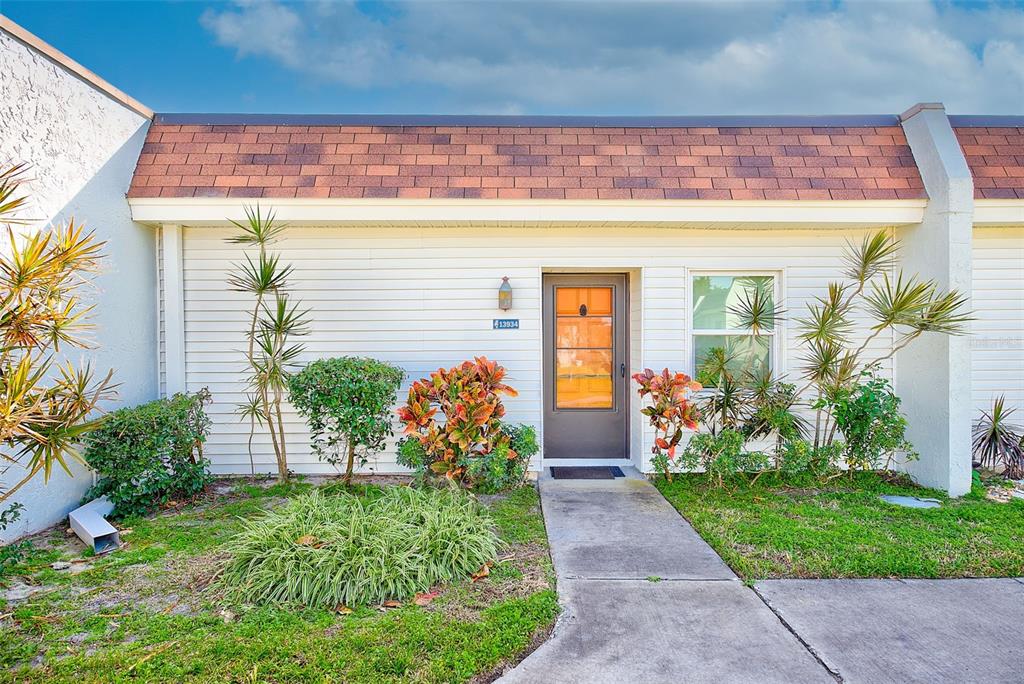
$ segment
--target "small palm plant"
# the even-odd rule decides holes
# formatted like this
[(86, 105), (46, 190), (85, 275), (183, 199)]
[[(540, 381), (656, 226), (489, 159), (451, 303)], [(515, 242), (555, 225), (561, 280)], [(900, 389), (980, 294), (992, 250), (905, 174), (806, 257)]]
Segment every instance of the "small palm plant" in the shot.
[(1002, 466), (1004, 476), (1011, 478), (1024, 478), (1024, 437), (1021, 433), (1021, 428), (1010, 423), (1010, 416), (1015, 413), (1015, 409), (1005, 407), (1005, 396), (1001, 395), (994, 399), (991, 411), (983, 411), (979, 420), (975, 422), (972, 432), (972, 448), (974, 460), (982, 466), (995, 470)]
[(269, 245), (279, 238), (285, 226), (275, 222), (273, 212), (263, 214), (258, 206), (246, 209), (246, 223), (231, 221), (240, 231), (228, 241), (257, 249), (256, 257), (246, 252), (244, 262), (237, 263), (227, 282), (234, 290), (252, 295), (254, 299), (249, 318), (245, 356), (248, 367), (246, 401), (238, 407), (238, 413), (250, 422), (249, 454), (253, 474), (255, 469), (252, 451), (252, 440), (257, 424), (267, 428), (275, 454), (280, 481), (288, 480), (289, 475), (282, 406), (286, 395), (288, 379), (291, 369), (304, 349), (303, 345), (292, 343), (290, 338), (306, 334), (306, 312), (291, 302), (286, 290), (293, 267), (281, 264), (279, 255), (268, 252)]
[[(837, 433), (833, 410), (836, 401), (858, 383), (863, 371), (889, 359), (927, 332), (949, 335), (966, 334), (971, 315), (967, 308), (967, 298), (956, 291), (942, 291), (934, 281), (920, 279), (895, 270), (900, 243), (886, 230), (865, 237), (861, 243), (848, 243), (843, 255), (843, 280), (830, 283), (826, 292), (808, 305), (806, 315), (795, 320), (796, 336), (804, 348), (800, 370), (806, 383), (793, 396), (802, 398), (810, 389), (813, 398), (808, 402), (815, 411), (813, 430), (815, 447), (829, 445)], [(766, 296), (753, 289), (740, 298), (729, 310), (756, 339), (786, 313), (774, 307)], [(885, 353), (875, 358), (867, 358), (868, 346), (882, 334), (891, 334), (894, 342)], [(872, 321), (869, 335), (855, 347), (851, 339), (855, 321), (866, 317)], [(718, 416), (727, 423), (730, 418), (719, 392)], [(725, 367), (725, 359), (709, 359), (709, 365), (721, 372)]]
[[(78, 293), (98, 269), (103, 243), (73, 220), (62, 226), (19, 234), (14, 227), (25, 223), (16, 217), (28, 200), (21, 188), (26, 181), (24, 164), (0, 168), (0, 225), (5, 228), (7, 242), (0, 251), (0, 443), (5, 448), (0, 454), (0, 477), (16, 464), (24, 469), (18, 481), (0, 492), (1, 505), (40, 472), (48, 479), (56, 464), (69, 473), (68, 459), (81, 460), (76, 448), (83, 436), (100, 426), (96, 411), (99, 404), (116, 396), (111, 372), (98, 377), (88, 363), (80, 367), (58, 360), (58, 355), (67, 348), (88, 349), (85, 336), (92, 307), (83, 305)], [(16, 515), (10, 508), (0, 511), (0, 529)]]

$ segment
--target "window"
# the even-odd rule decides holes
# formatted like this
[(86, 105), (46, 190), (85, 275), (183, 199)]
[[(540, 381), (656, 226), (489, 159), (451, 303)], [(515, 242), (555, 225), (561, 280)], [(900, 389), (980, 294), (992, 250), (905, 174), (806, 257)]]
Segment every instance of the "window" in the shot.
[(613, 373), (613, 287), (556, 287), (555, 371), (556, 375), (556, 409), (609, 409), (614, 407)]
[(715, 274), (698, 274), (692, 278), (692, 324), (695, 377), (707, 384), (714, 384), (712, 379), (700, 377), (699, 369), (708, 355), (716, 350), (723, 350), (729, 360), (728, 367), (738, 377), (747, 372), (758, 373), (772, 368), (775, 343), (775, 321), (770, 319), (757, 336), (742, 326), (739, 316), (734, 312), (735, 308), (751, 298), (759, 291), (768, 298), (768, 309), (774, 311), (776, 299), (776, 277), (771, 275)]

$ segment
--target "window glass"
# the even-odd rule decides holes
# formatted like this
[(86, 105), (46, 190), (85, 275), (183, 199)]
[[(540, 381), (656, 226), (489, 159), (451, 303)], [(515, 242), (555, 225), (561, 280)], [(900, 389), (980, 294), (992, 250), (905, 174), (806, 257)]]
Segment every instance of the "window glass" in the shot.
[(614, 407), (614, 395), (612, 377), (613, 355), (613, 318), (612, 313), (613, 287), (558, 287), (555, 291), (556, 307), (555, 330), (555, 406), (562, 409), (607, 409)]
[(694, 340), (696, 367), (700, 369), (709, 353), (716, 348), (723, 349), (729, 361), (727, 367), (736, 379), (741, 379), (748, 373), (759, 375), (770, 367), (770, 354), (772, 338), (764, 336), (758, 337), (751, 335), (697, 335)]
[[(556, 314), (560, 316), (567, 315), (571, 316), (586, 315), (612, 315), (612, 287), (557, 287), (556, 292)], [(581, 305), (585, 308), (581, 314)]]
[[(768, 309), (774, 307), (774, 276), (708, 275), (694, 277), (692, 289), (693, 323), (693, 330), (743, 330), (738, 317), (728, 310), (751, 298), (757, 290), (761, 290), (768, 296)], [(772, 326), (770, 321), (764, 328), (770, 330)]]
[(709, 354), (718, 349), (722, 350), (729, 360), (727, 367), (737, 380), (749, 373), (760, 374), (771, 369), (774, 340), (774, 320), (765, 320), (759, 336), (753, 335), (743, 326), (739, 316), (731, 311), (753, 301), (758, 292), (763, 299), (763, 305), (768, 312), (774, 309), (775, 277), (770, 275), (717, 274), (695, 276), (692, 281), (692, 334), (694, 374), (702, 383), (713, 386), (716, 381), (701, 370)]

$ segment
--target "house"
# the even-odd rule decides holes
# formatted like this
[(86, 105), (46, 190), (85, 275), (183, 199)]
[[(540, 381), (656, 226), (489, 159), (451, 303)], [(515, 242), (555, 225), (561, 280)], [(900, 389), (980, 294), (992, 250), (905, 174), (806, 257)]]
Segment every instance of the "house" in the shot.
[[(312, 312), (306, 356), (369, 355), (401, 365), (410, 378), (483, 354), (506, 365), (519, 396), (506, 401), (512, 419), (538, 426), (545, 447), (536, 467), (593, 460), (647, 469), (652, 435), (643, 427), (629, 374), (645, 367), (693, 372), (698, 352), (730, 335), (724, 309), (738, 278), (757, 278), (788, 311), (799, 312), (838, 274), (843, 246), (877, 230), (891, 230), (903, 243), (901, 267), (971, 295), (976, 316), (971, 337), (927, 335), (885, 363), (910, 422), (910, 437), (922, 456), (908, 468), (917, 481), (960, 495), (971, 487), (970, 423), (997, 393), (1024, 407), (1024, 116), (951, 116), (938, 104), (918, 104), (901, 115), (841, 116), (566, 117), (159, 114), (123, 136), (113, 157), (132, 159), (96, 170), (53, 146), (3, 144), (3, 155), (34, 162), (44, 178), (53, 165), (116, 175), (76, 213), (109, 236), (114, 270), (101, 299), (100, 342), (133, 401), (208, 386), (214, 398), (208, 454), (217, 473), (249, 473), (248, 426), (234, 413), (244, 391), (242, 346), (248, 301), (226, 284), (226, 274), (242, 252), (226, 240), (247, 206), (271, 209), (289, 227), (275, 248), (295, 269), (290, 288)], [(52, 138), (51, 129), (95, 136), (128, 110), (142, 116), (101, 81), (83, 77), (72, 62), (4, 19), (3, 54), (31, 55), (1, 115), (3, 127)], [(58, 89), (67, 81), (107, 96), (103, 107), (28, 116), (41, 88)], [(781, 321), (764, 353), (777, 373), (791, 373), (801, 352), (791, 324)], [(303, 421), (288, 413), (290, 466), (298, 472), (334, 472), (309, 452)], [(269, 440), (257, 436), (253, 451), (259, 471), (275, 468)], [(511, 310), (499, 310), (497, 292), (506, 277), (514, 292)], [(392, 449), (369, 463), (377, 473), (397, 470)], [(879, 335), (869, 343), (884, 357), (894, 342)], [(67, 215), (63, 206), (48, 209), (45, 218)], [(862, 323), (854, 336), (866, 340), (870, 330)]]
[[(121, 405), (132, 405), (155, 398), (158, 392), (156, 366), (156, 295), (155, 238), (153, 231), (134, 222), (124, 197), (154, 112), (7, 19), (0, 15), (0, 93), (0, 163), (30, 163), (32, 203), (23, 216), (36, 227), (73, 218), (86, 222), (106, 244), (107, 269), (96, 278), (93, 296), (96, 349), (88, 354), (98, 369), (116, 368)], [(73, 478), (57, 468), (47, 484), (37, 477), (15, 494), (14, 500), (26, 506), (20, 519), (0, 535), (0, 543), (59, 522), (93, 484), (91, 473), (76, 463), (70, 463)], [(0, 474), (0, 490), (22, 479), (25, 471), (15, 467)]]

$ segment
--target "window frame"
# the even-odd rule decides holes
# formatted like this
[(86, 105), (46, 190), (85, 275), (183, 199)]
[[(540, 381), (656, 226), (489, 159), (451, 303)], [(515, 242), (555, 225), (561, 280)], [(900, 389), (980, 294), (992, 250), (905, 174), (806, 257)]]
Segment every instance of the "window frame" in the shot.
[[(694, 324), (695, 309), (694, 302), (694, 282), (699, 277), (729, 277), (765, 276), (773, 278), (773, 300), (775, 307), (785, 310), (784, 292), (785, 269), (762, 269), (730, 268), (689, 270), (687, 275), (686, 310), (686, 330), (689, 347), (689, 360), (692, 376), (696, 378), (698, 364), (696, 338), (700, 336), (718, 336), (753, 337), (752, 332), (730, 329), (697, 328)], [(772, 338), (769, 347), (769, 363), (773, 379), (785, 376), (785, 358), (783, 341), (786, 337), (785, 322), (784, 318), (778, 317), (771, 332), (762, 332), (760, 336)]]

